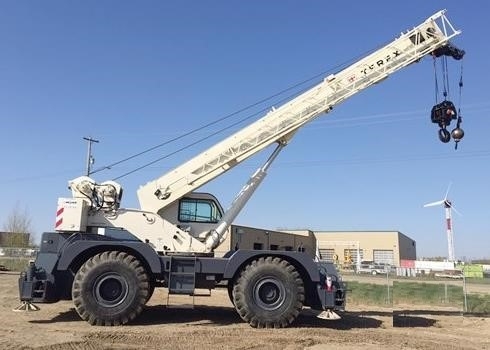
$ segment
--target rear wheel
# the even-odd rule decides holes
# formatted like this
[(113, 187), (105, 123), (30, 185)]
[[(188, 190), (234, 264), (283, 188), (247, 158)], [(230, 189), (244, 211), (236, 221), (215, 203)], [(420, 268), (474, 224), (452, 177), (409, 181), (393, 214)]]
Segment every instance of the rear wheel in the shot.
[(227, 290), (230, 301), (233, 305), (234, 307), (234, 300), (233, 293), (234, 285), (232, 281), (228, 281)]
[(155, 283), (157, 283), (153, 280), (151, 280), (150, 282), (149, 280), (148, 294), (146, 298), (145, 304), (149, 303), (148, 302), (151, 298), (152, 297), (155, 290)]
[(288, 326), (294, 321), (302, 309), (304, 300), (304, 288), (303, 281), (295, 268), (286, 261), (276, 257), (265, 257), (254, 261), (245, 267), (235, 284), (233, 290), (233, 303), (241, 318), (254, 327), (261, 328), (279, 328)]
[(82, 319), (93, 325), (111, 326), (124, 324), (136, 318), (141, 312), (150, 294), (150, 285), (148, 275), (140, 261), (133, 256), (124, 252), (112, 251), (98, 254), (86, 261), (76, 273), (72, 288), (72, 296), (76, 310)]

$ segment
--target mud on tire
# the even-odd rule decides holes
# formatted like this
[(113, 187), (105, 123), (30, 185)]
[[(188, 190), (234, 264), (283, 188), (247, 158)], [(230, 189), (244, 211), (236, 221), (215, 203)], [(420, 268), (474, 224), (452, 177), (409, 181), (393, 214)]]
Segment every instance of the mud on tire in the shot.
[(295, 268), (289, 262), (277, 257), (263, 257), (253, 261), (245, 267), (235, 284), (233, 290), (233, 303), (240, 317), (247, 322), (253, 327), (262, 328), (279, 328), (288, 326), (294, 321), (302, 309), (304, 300), (304, 287), (302, 278)]
[(112, 251), (101, 253), (92, 257), (83, 264), (75, 275), (72, 287), (72, 297), (76, 310), (82, 319), (93, 325), (109, 326), (126, 324), (137, 317), (141, 312), (149, 296), (150, 286), (148, 274), (138, 259), (124, 252)]

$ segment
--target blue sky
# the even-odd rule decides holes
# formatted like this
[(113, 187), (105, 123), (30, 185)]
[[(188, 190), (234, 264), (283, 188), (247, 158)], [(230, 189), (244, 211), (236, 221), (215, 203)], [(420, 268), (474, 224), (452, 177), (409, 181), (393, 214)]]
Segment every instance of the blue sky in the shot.
[[(490, 108), (488, 81), (490, 71), (487, 17), (490, 7), (487, 1), (385, 1), (350, 3), (346, 1), (2, 1), (0, 5), (0, 116), (1, 120), (0, 225), (16, 206), (28, 209), (36, 235), (53, 229), (57, 197), (68, 196), (67, 181), (85, 173), (86, 142), (82, 138), (90, 136), (101, 141), (93, 147), (96, 169), (134, 154), (224, 116), (383, 45), (445, 7), (451, 22), (464, 32), (453, 41), (467, 52), (464, 62), (464, 85), (461, 104), (457, 86), (461, 63), (450, 61), (450, 97), (461, 109), (466, 135), (456, 152), (453, 145), (438, 142), (436, 125), (430, 124), (429, 111), (436, 101), (433, 63), (429, 58), (398, 72), (385, 81), (354, 96), (329, 114), (304, 127), (274, 163), (266, 180), (237, 219), (238, 224), (268, 228), (307, 228), (315, 230), (399, 230), (417, 241), (419, 256), (447, 255), (443, 208), (422, 208), (425, 203), (441, 199), (451, 182), (450, 198), (462, 216), (454, 215), (456, 257), (490, 257), (490, 231), (487, 222), (490, 215), (489, 148), (490, 124), (486, 121)], [(226, 136), (226, 133), (119, 180), (124, 188), (123, 206), (138, 207), (136, 189)], [(267, 155), (266, 151), (202, 188), (215, 193), (226, 208), (248, 177)], [(218, 125), (143, 156), (93, 175), (98, 182), (112, 179), (219, 129)]]

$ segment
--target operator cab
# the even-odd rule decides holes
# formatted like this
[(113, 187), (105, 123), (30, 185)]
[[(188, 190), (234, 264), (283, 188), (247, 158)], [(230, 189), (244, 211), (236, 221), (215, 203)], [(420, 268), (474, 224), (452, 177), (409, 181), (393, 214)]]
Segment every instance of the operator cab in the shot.
[(158, 211), (158, 215), (190, 234), (195, 238), (203, 241), (209, 231), (215, 228), (217, 223), (219, 222), (224, 212), (222, 207), (217, 198), (211, 194), (207, 193), (193, 192), (164, 208)]

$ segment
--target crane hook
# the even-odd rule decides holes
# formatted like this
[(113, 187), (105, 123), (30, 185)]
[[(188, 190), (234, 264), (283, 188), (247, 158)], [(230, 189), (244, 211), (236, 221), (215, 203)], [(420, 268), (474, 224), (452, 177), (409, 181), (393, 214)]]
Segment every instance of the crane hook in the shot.
[(451, 135), (448, 130), (447, 130), (445, 126), (442, 128), (440, 128), (438, 133), (440, 141), (444, 143), (448, 143), (450, 141)]

